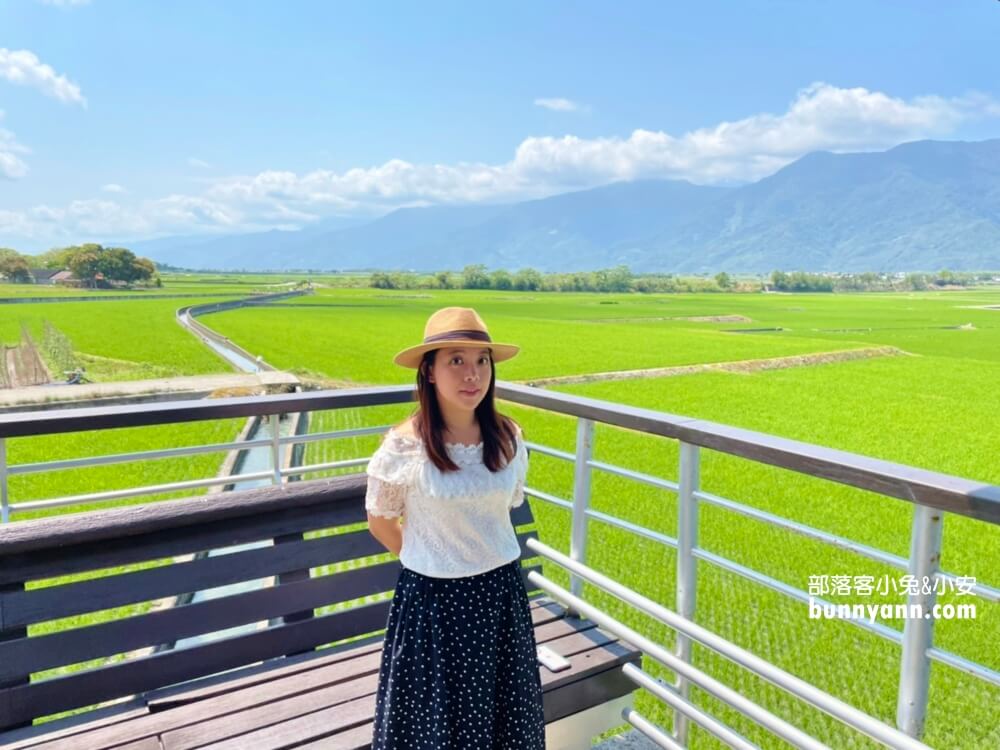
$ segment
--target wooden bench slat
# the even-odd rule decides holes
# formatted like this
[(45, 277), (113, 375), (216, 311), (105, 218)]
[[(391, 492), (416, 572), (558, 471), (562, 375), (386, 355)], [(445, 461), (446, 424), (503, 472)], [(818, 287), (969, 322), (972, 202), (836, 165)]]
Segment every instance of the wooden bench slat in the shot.
[(131, 720), (148, 715), (149, 709), (138, 697), (122, 703), (65, 718), (53, 723), (47, 723), (0, 733), (0, 746), (5, 750), (26, 750), (61, 739), (73, 737), (75, 745), (79, 750), (88, 746), (86, 742), (78, 742), (75, 738), (99, 728), (118, 724), (125, 725)]
[[(312, 669), (382, 649), (382, 636), (372, 636), (372, 642), (363, 642), (358, 645), (346, 644), (336, 649), (326, 649), (306, 655), (283, 660), (278, 665), (270, 664), (245, 668), (236, 674), (229, 673), (200, 679), (195, 685), (155, 689), (145, 696), (147, 703), (154, 711), (236, 690)], [(565, 611), (562, 606), (546, 597), (529, 601), (536, 637), (544, 625), (564, 616)]]
[[(212, 742), (253, 731), (254, 727), (263, 727), (334, 704), (353, 692), (343, 692), (341, 684), (337, 689), (317, 690), (307, 696), (298, 696), (287, 701), (259, 705), (252, 709), (232, 713), (220, 719), (189, 726), (180, 732), (169, 733), (163, 737), (165, 750), (186, 750), (203, 744), (206, 739)], [(582, 677), (604, 669), (620, 660), (621, 654), (608, 653), (588, 634), (597, 628), (590, 621), (578, 621), (563, 628), (562, 636), (553, 644), (558, 653), (571, 657), (572, 669), (552, 674), (548, 680), (543, 679), (543, 690), (550, 690), (561, 685), (578, 682)], [(271, 747), (267, 739), (271, 734), (264, 732), (253, 732), (253, 747)], [(372, 674), (373, 680), (366, 688), (373, 693), (377, 687), (377, 674)], [(230, 696), (236, 706), (243, 705), (240, 696)], [(605, 643), (610, 636), (604, 635), (599, 640)], [(352, 685), (362, 683), (356, 677)], [(251, 737), (242, 737), (249, 743)]]
[(374, 729), (373, 721), (338, 733), (334, 735), (298, 745), (296, 750), (370, 750)]
[(350, 703), (323, 709), (220, 742), (205, 746), (205, 750), (244, 750), (248, 748), (263, 750), (298, 747), (303, 743), (319, 738), (334, 737), (343, 729), (365, 726), (358, 723), (357, 717), (363, 715), (371, 716), (374, 712), (375, 694), (369, 694)]
[[(571, 668), (557, 672), (552, 672), (546, 669), (542, 670), (543, 688), (552, 689), (555, 685), (575, 680), (588, 675), (587, 666), (597, 672), (612, 667), (621, 666), (639, 651), (632, 646), (611, 636), (612, 640), (598, 644), (591, 638), (592, 628), (584, 631), (567, 635), (549, 644), (558, 652), (569, 658), (572, 664)], [(576, 660), (577, 656), (582, 656), (582, 660)]]
[(62, 666), (201, 635), (338, 603), (391, 590), (398, 576), (399, 564), (394, 561), (304, 580), (297, 583), (266, 587), (250, 591), (51, 634), (0, 642), (0, 680)]
[[(366, 705), (371, 713), (347, 719), (347, 701), (376, 693), (377, 673), (373, 672), (362, 679), (358, 678), (279, 701), (262, 704), (162, 735), (164, 750), (187, 750), (207, 744), (217, 748), (241, 747), (278, 748), (317, 738), (363, 719), (371, 720), (374, 709), (374, 700)], [(584, 622), (557, 641), (556, 651), (571, 656), (571, 669), (543, 677), (543, 692), (581, 682), (585, 677), (613, 668), (635, 653), (627, 647), (605, 649), (584, 636), (583, 632), (595, 629), (593, 623)], [(607, 698), (602, 691), (591, 688), (587, 693), (592, 699)], [(337, 707), (336, 722), (330, 723), (331, 713), (325, 709)], [(237, 696), (230, 696), (236, 706), (241, 704)], [(571, 696), (567, 693), (561, 703), (566, 703)]]
[(211, 695), (199, 700), (194, 700), (165, 708), (161, 705), (152, 705), (149, 715), (123, 724), (100, 728), (73, 739), (76, 744), (60, 742), (45, 746), (45, 750), (80, 750), (81, 746), (89, 748), (109, 747), (150, 736), (157, 736), (198, 722), (303, 693), (314, 687), (348, 681), (356, 676), (376, 673), (381, 659), (381, 650), (360, 649), (356, 652), (347, 652), (344, 659), (323, 664), (315, 669), (289, 673), (270, 681), (248, 684), (239, 689)]
[(152, 711), (159, 711), (279, 680), (285, 677), (296, 675), (349, 659), (358, 658), (370, 653), (380, 653), (383, 646), (382, 636), (374, 636), (372, 641), (359, 646), (344, 644), (352, 648), (342, 650), (331, 648), (244, 668), (235, 673), (231, 672), (199, 679), (192, 684), (184, 684), (155, 690), (145, 694), (144, 699)]
[[(82, 541), (60, 546), (55, 544), (33, 552), (6, 551), (9, 547), (16, 551), (19, 545), (6, 543), (6, 533), (0, 534), (0, 581), (39, 580), (127, 565), (149, 560), (181, 556), (205, 550), (222, 548), (304, 531), (315, 531), (366, 522), (366, 513), (359, 503), (345, 501), (340, 503), (305, 507), (290, 507), (260, 515), (206, 522), (197, 528), (182, 526), (93, 541)], [(10, 531), (35, 522), (23, 521), (9, 526)], [(164, 505), (185, 502), (177, 500), (158, 503)], [(135, 506), (140, 510), (148, 506)]]
[[(333, 480), (313, 480), (285, 485), (278, 495), (280, 502), (294, 501), (283, 488), (295, 486), (307, 491), (317, 483), (331, 486), (328, 501), (303, 507), (283, 507), (268, 503), (255, 513), (252, 502), (256, 494), (277, 492), (273, 489), (240, 491), (239, 506), (223, 519), (213, 519), (196, 501), (203, 504), (204, 498), (173, 500), (121, 509), (112, 509), (36, 521), (23, 521), (0, 529), (0, 584), (39, 580), (184, 555), (297, 533), (363, 523), (368, 519), (362, 502), (357, 502), (364, 494), (364, 487), (354, 475), (347, 475), (350, 482), (343, 488), (336, 487)], [(135, 522), (129, 534), (101, 534), (72, 530), (57, 537), (54, 533), (64, 525), (72, 528), (81, 524), (80, 518), (93, 517), (89, 524), (96, 526), (99, 519), (116, 513), (149, 516), (162, 513), (165, 509), (182, 518), (186, 525), (175, 527)], [(517, 527), (534, 522), (529, 502), (511, 510), (512, 524)], [(22, 530), (34, 524), (45, 525), (33, 535), (45, 539), (19, 541)], [(234, 502), (220, 493), (210, 497), (213, 506)], [(203, 516), (196, 525), (188, 522)]]
[[(544, 711), (547, 724), (629, 694), (638, 688), (621, 670), (621, 665), (615, 665), (584, 678), (545, 691)], [(640, 665), (641, 653), (633, 652), (633, 657), (625, 660)]]
[(3, 528), (0, 534), (0, 556), (35, 555), (54, 550), (78, 549), (83, 545), (98, 543), (110, 545), (124, 540), (153, 537), (160, 532), (180, 532), (179, 536), (195, 538), (206, 528), (218, 529), (245, 520), (255, 523), (287, 516), (291, 510), (299, 520), (328, 511), (345, 510), (347, 515), (366, 520), (363, 504), (358, 502), (365, 494), (367, 482), (363, 473), (299, 482), (229, 493), (216, 493), (207, 495), (21, 521)]
[(211, 718), (161, 735), (163, 750), (187, 750), (239, 737), (247, 741), (242, 747), (259, 747), (260, 743), (249, 741), (246, 735), (316, 711), (336, 707), (349, 701), (375, 694), (378, 680), (378, 663), (376, 660), (374, 672), (349, 678), (342, 682), (315, 689), (286, 699), (273, 701), (218, 717)]
[[(26, 590), (0, 591), (0, 629), (7, 630), (56, 619), (182, 594), (365, 557), (383, 553), (385, 548), (366, 530), (241, 551), (171, 564), (165, 566), (61, 585)], [(517, 535), (523, 551), (528, 538), (538, 538), (535, 530)], [(167, 638), (160, 642), (177, 640)]]
[(0, 726), (9, 726), (38, 715), (39, 707), (44, 706), (46, 713), (54, 713), (126, 695), (142, 692), (161, 685), (170, 684), (283, 655), (291, 651), (302, 650), (356, 635), (384, 629), (390, 601), (383, 601), (301, 622), (283, 625), (252, 633), (175, 651), (169, 651), (81, 673), (8, 689), (2, 696), (7, 700), (0, 703)]
[[(243, 687), (91, 732), (37, 746), (37, 750), (72, 750), (117, 747), (124, 742), (141, 742), (158, 735), (164, 740), (164, 750), (180, 750), (218, 740), (218, 748), (236, 747), (277, 748), (308, 741), (314, 747), (364, 747), (353, 742), (369, 742), (381, 649), (374, 643), (338, 654), (340, 658), (315, 669), (301, 669), (308, 661), (274, 669), (282, 671), (282, 677), (257, 683), (258, 674), (243, 683)], [(571, 668), (555, 674), (540, 666), (548, 722), (633, 691), (636, 687), (620, 673), (620, 666), (627, 661), (640, 663), (641, 655), (629, 644), (614, 640), (589, 621), (571, 617), (547, 621), (538, 627), (555, 637), (548, 644), (571, 660)], [(532, 603), (532, 612), (553, 615), (548, 602)]]
[(339, 562), (377, 554), (385, 549), (365, 530), (351, 533), (253, 549), (169, 564), (164, 566), (3, 595), (4, 627), (15, 627), (147, 601), (271, 576), (278, 573)]

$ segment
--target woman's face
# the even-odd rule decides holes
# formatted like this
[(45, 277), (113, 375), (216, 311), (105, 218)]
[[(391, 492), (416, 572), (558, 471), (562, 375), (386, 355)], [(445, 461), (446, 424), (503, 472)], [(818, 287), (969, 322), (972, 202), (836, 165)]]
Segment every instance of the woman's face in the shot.
[(490, 385), (491, 375), (490, 351), (486, 348), (450, 348), (436, 350), (434, 361), (428, 374), (428, 379), (434, 386), (443, 411), (474, 411), (484, 398)]

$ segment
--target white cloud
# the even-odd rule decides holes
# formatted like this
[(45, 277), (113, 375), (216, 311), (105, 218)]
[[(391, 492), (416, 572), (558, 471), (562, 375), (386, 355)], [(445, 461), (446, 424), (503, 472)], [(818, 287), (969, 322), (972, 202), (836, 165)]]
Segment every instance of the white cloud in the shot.
[(101, 189), (103, 192), (114, 193), (123, 193), (127, 192), (124, 187), (118, 184), (114, 183), (104, 184)]
[[(28, 170), (27, 165), (17, 154), (30, 153), (30, 150), (16, 141), (14, 134), (4, 128), (0, 128), (0, 178), (17, 179), (27, 174)], [(4, 120), (4, 112), (0, 109), (0, 121)]]
[(758, 180), (813, 150), (858, 151), (882, 149), (910, 140), (948, 135), (960, 124), (975, 119), (1000, 117), (1000, 102), (978, 93), (956, 98), (926, 96), (905, 100), (862, 88), (839, 88), (818, 82), (798, 92), (783, 114), (762, 113), (673, 136), (665, 131), (637, 130), (626, 137), (582, 138), (573, 135), (525, 138), (507, 163), (414, 164), (397, 158), (376, 166), (336, 172), (322, 169), (304, 173), (274, 170), (213, 180), (201, 195), (173, 195), (143, 202), (130, 209), (109, 201), (78, 201), (63, 209), (40, 207), (28, 212), (0, 212), (0, 233), (37, 237), (59, 230), (72, 239), (86, 229), (108, 238), (197, 231), (251, 231), (264, 228), (300, 226), (325, 215), (376, 215), (401, 206), (527, 199), (633, 178), (683, 178), (702, 185)]
[(212, 165), (200, 159), (193, 157), (189, 157), (187, 161), (190, 166), (201, 169), (208, 169), (212, 167)]
[(41, 4), (58, 7), (75, 7), (87, 5), (89, 4), (91, 0), (38, 0)]
[(6, 48), (0, 48), (0, 78), (4, 78), (13, 83), (35, 87), (45, 94), (67, 103), (75, 103), (85, 107), (87, 103), (78, 85), (71, 82), (65, 76), (57, 74), (52, 67), (44, 63), (30, 50), (10, 50)]
[(581, 105), (571, 100), (564, 98), (537, 98), (533, 101), (535, 105), (549, 110), (563, 112), (575, 112), (581, 110)]

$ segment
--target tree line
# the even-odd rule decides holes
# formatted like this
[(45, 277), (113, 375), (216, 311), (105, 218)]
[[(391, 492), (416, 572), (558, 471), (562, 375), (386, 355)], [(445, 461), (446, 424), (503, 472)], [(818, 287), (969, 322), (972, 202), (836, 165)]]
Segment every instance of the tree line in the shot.
[(115, 282), (122, 282), (128, 284), (149, 283), (155, 286), (162, 286), (154, 261), (136, 255), (130, 250), (120, 247), (107, 247), (94, 243), (53, 249), (35, 256), (22, 254), (10, 248), (0, 248), (0, 275), (15, 283), (29, 283), (33, 281), (31, 269), (70, 270), (81, 283), (92, 288)]
[(759, 292), (765, 291), (806, 292), (912, 291), (960, 287), (999, 280), (1000, 272), (953, 272), (946, 269), (936, 273), (882, 274), (875, 272), (832, 274), (774, 271), (768, 276), (737, 276), (722, 272), (710, 276), (682, 276), (671, 274), (633, 274), (625, 264), (595, 271), (560, 273), (543, 273), (530, 267), (512, 273), (502, 269), (490, 271), (482, 264), (467, 265), (461, 272), (441, 271), (431, 274), (380, 271), (371, 273), (369, 287), (384, 289), (489, 289), (503, 291), (676, 293), (681, 292)]

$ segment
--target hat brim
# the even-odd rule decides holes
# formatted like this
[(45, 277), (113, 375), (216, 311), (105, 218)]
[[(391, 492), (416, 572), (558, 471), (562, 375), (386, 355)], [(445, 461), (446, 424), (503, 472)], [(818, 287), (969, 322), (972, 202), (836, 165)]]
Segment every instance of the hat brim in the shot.
[(441, 342), (423, 344), (408, 348), (398, 353), (393, 360), (395, 364), (413, 369), (418, 369), (424, 354), (428, 351), (444, 348), (461, 348), (465, 347), (482, 348), (487, 348), (491, 350), (494, 363), (500, 362), (513, 358), (519, 351), (520, 347), (515, 345), (490, 342), (485, 342), (481, 340), (467, 339), (457, 339)]

